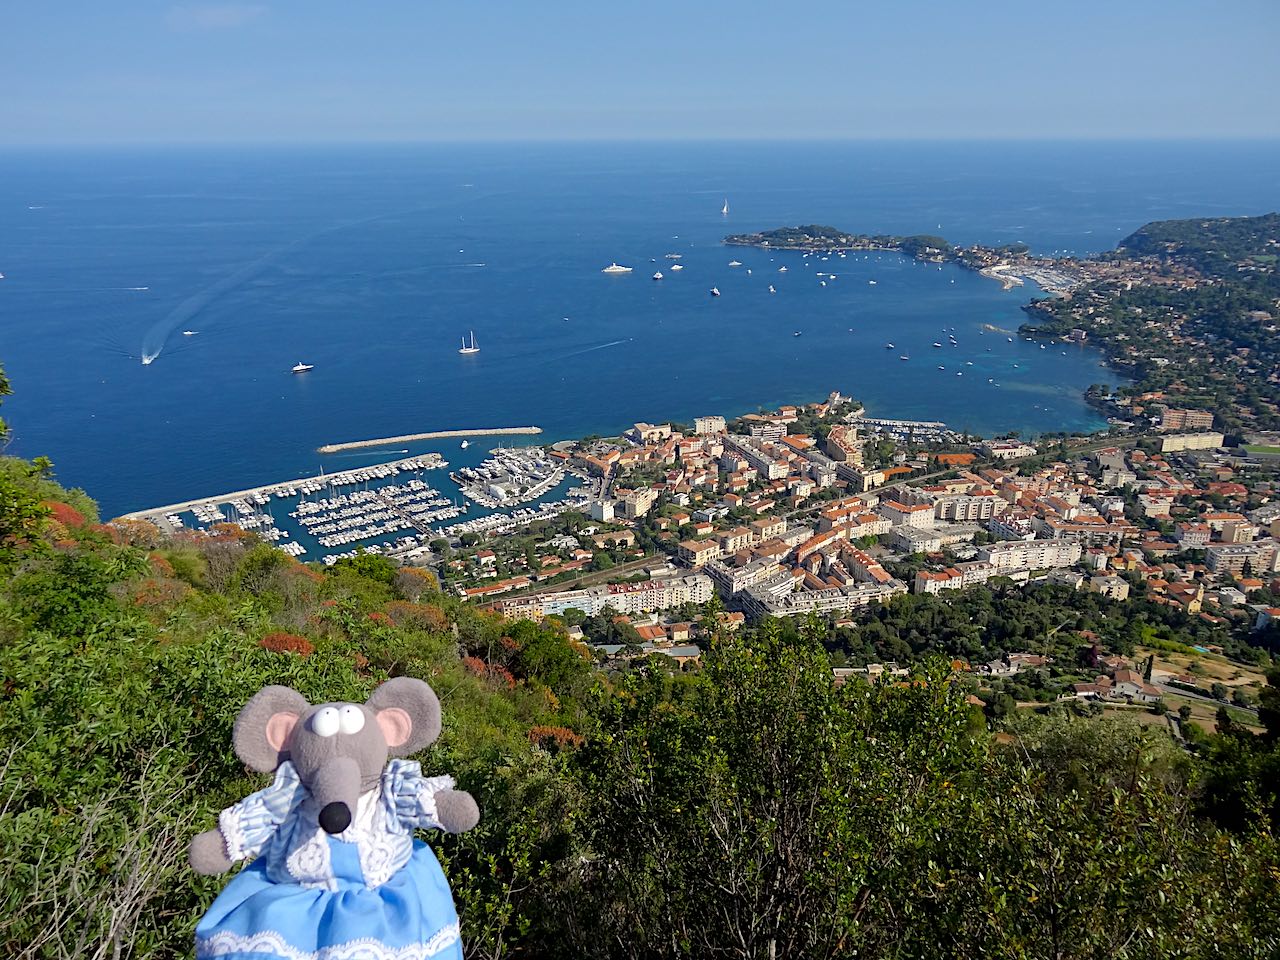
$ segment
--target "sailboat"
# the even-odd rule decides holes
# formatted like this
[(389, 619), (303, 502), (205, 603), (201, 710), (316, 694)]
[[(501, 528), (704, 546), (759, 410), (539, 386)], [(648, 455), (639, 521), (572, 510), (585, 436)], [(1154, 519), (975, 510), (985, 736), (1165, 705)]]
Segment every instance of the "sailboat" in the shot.
[(469, 346), (465, 337), (462, 340), (462, 345), (458, 353), (465, 355), (479, 353), (479, 349), (475, 341), (474, 332), (471, 330), (471, 341)]
[(727, 198), (725, 198), (721, 212), (723, 216), (727, 216), (729, 213), (729, 207), (728, 203)]

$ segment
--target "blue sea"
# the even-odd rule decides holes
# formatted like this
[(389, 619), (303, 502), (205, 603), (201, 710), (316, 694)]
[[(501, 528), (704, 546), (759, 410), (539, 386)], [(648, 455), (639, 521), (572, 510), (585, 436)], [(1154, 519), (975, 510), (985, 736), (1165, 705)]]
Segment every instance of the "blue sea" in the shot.
[[(314, 453), (324, 443), (446, 428), (538, 424), (548, 440), (618, 432), (636, 420), (663, 421), (819, 399), (835, 388), (861, 400), (872, 415), (943, 420), (973, 433), (1087, 431), (1104, 425), (1080, 398), (1089, 383), (1118, 381), (1091, 348), (1029, 344), (1014, 335), (1034, 288), (1011, 289), (954, 267), (924, 266), (890, 254), (828, 261), (721, 245), (724, 234), (817, 222), (864, 233), (937, 233), (956, 243), (1024, 241), (1041, 252), (1101, 252), (1150, 219), (1262, 213), (1280, 208), (1280, 145), (1273, 143), (584, 143), (265, 148), (200, 147), (0, 152), (0, 357), (16, 389), (2, 410), (14, 429), (13, 454), (51, 456), (62, 481), (88, 489), (108, 515), (399, 456), (377, 451), (339, 460)], [(443, 451), (454, 464), (476, 462), (492, 444), (482, 441), (463, 454), (454, 443), (416, 445)], [(473, 330), (481, 351), (459, 356), (460, 338)], [(623, 277), (600, 273), (612, 260), (635, 268)], [(667, 253), (680, 253), (685, 270), (672, 273)], [(307, 375), (289, 373), (298, 361), (315, 365)], [(817, 271), (838, 275), (822, 287)]]

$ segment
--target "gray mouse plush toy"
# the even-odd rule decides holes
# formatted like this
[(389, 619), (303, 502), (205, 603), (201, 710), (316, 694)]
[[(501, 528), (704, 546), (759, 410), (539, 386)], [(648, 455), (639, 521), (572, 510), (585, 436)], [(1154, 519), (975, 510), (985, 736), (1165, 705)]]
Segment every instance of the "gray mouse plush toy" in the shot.
[(232, 732), (236, 754), (253, 770), (276, 773), (273, 784), (220, 813), (218, 827), (194, 837), (189, 850), (192, 867), (201, 874), (225, 873), (238, 859), (257, 858), (228, 884), (196, 928), (196, 956), (260, 960), (270, 957), (304, 960), (402, 960), (462, 955), (455, 906), (439, 864), (429, 847), (412, 836), (416, 828), (436, 828), (457, 834), (477, 825), (476, 802), (447, 776), (423, 778), (418, 762), (396, 759), (421, 750), (437, 738), (441, 728), (440, 702), (426, 682), (398, 677), (381, 685), (365, 704), (327, 703), (313, 706), (295, 690), (277, 685), (264, 688), (241, 710)]

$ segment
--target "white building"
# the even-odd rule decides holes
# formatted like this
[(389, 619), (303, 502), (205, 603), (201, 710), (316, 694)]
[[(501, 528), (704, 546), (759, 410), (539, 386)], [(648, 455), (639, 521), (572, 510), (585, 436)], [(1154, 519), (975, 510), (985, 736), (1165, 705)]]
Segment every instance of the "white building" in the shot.
[(1079, 561), (1082, 551), (1080, 542), (1068, 540), (1044, 540), (1016, 541), (1010, 540), (979, 547), (979, 557), (999, 570), (1024, 568), (1037, 569), (1070, 566)]
[(701, 416), (694, 419), (694, 432), (698, 435), (702, 435), (723, 433), (726, 429), (726, 422), (724, 416)]

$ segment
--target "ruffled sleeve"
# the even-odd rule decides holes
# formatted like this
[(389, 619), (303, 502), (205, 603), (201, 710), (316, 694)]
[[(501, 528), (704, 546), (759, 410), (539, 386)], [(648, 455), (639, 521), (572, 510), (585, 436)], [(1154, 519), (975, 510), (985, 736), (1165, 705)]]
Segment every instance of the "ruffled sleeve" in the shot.
[(285, 761), (278, 767), (272, 785), (249, 796), (235, 805), (222, 811), (219, 817), (219, 827), (225, 842), (228, 857), (233, 861), (257, 856), (275, 834), (277, 829), (305, 799), (307, 792), (291, 762)]
[(417, 828), (441, 828), (437, 813), (435, 796), (441, 791), (454, 788), (455, 782), (451, 776), (422, 777), (419, 762), (396, 759), (390, 762), (384, 774), (383, 787), (385, 796), (390, 799), (396, 819), (407, 832)]

